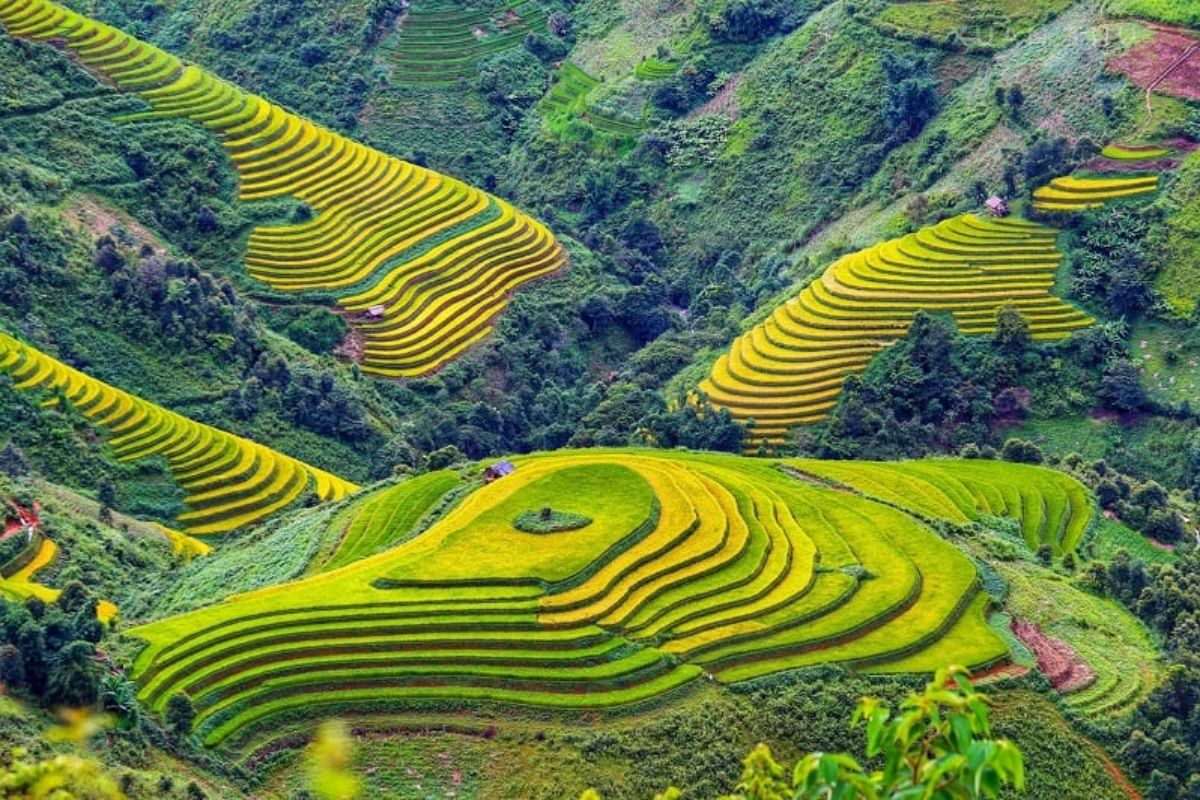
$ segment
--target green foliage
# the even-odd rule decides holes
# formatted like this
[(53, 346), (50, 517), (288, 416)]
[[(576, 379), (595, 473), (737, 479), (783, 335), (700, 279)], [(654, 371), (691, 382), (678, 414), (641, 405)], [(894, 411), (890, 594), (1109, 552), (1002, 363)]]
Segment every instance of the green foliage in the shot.
[(176, 735), (183, 736), (190, 733), (196, 714), (195, 708), (190, 698), (185, 693), (175, 693), (169, 699), (164, 710), (164, 718), (170, 728)]
[(291, 321), (285, 330), (289, 338), (316, 354), (328, 354), (345, 339), (348, 327), (342, 317), (324, 309), (314, 309)]
[(537, 511), (526, 511), (516, 517), (513, 521), (513, 527), (521, 531), (531, 533), (553, 533), (580, 529), (592, 523), (592, 519), (584, 515), (561, 511), (546, 506)]
[(954, 49), (964, 48), (978, 52), (988, 52), (1001, 49), (1048, 21), (1070, 4), (1070, 0), (975, 0), (955, 3), (910, 1), (890, 2), (880, 10), (873, 20), (882, 28), (897, 35)]
[(1102, 211), (1085, 223), (1080, 237), (1081, 242), (1073, 262), (1073, 292), (1084, 301), (1097, 305), (1113, 317), (1135, 317), (1147, 310), (1152, 302), (1157, 260), (1151, 257), (1148, 249), (1154, 246), (1146, 240), (1157, 220), (1145, 212), (1125, 206), (1116, 206)]
[(1200, 9), (1194, 7), (1191, 3), (1172, 0), (1113, 0), (1105, 6), (1108, 13), (1117, 16), (1144, 17), (1162, 22), (1190, 27), (1200, 26)]
[[(845, 754), (811, 753), (800, 759), (788, 779), (786, 770), (776, 762), (767, 745), (759, 744), (745, 760), (741, 779), (727, 800), (793, 800), (828, 798), (839, 800), (926, 797), (942, 800), (998, 797), (1003, 788), (1010, 785), (1021, 791), (1025, 786), (1025, 766), (1021, 751), (1008, 739), (992, 739), (986, 697), (974, 691), (964, 669), (941, 669), (921, 694), (912, 694), (903, 701), (896, 713), (874, 698), (862, 698), (852, 718), (852, 727), (865, 727), (867, 756), (882, 762), (882, 768), (868, 771), (853, 757)], [(675, 790), (659, 797), (679, 797)], [(583, 798), (600, 796), (585, 792)]]

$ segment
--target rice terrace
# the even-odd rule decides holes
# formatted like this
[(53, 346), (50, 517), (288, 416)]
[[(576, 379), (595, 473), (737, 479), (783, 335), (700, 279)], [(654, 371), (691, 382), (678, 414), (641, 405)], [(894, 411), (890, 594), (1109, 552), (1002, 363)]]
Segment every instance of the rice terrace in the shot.
[(1200, 172), (1200, 9), (1156, 0), (349, 0), (183, 2), (0, 0), (0, 797), (605, 800), (877, 798), (1188, 800), (1200, 789)]

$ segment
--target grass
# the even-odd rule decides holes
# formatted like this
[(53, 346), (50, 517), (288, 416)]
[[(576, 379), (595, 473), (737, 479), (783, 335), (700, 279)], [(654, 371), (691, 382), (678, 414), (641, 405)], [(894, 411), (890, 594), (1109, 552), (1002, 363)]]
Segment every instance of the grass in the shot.
[(1145, 627), (1116, 601), (1099, 597), (1077, 588), (1062, 575), (1028, 560), (994, 560), (990, 561), (1008, 585), (1007, 609), (1018, 619), (1039, 624), (1045, 634), (1066, 641), (1097, 674), (1096, 681), (1090, 686), (1066, 696), (1067, 703), (1084, 715), (1096, 717), (1114, 716), (1129, 710), (1155, 686), (1162, 669), (1157, 650)]
[[(316, 216), (304, 223), (259, 226), (250, 232), (245, 261), (251, 275), (280, 292), (331, 292), (364, 337), (362, 367), (365, 372), (392, 377), (427, 375), (491, 334), (493, 318), (506, 306), (511, 292), (530, 281), (563, 268), (567, 254), (547, 228), (501, 200), (441, 174), (392, 158), (322, 127), (193, 66), (185, 67), (162, 51), (45, 0), (35, 0), (48, 19), (36, 27), (24, 26), (17, 2), (0, 8), (0, 18), (14, 35), (59, 41), (89, 67), (144, 100), (150, 110), (122, 116), (130, 124), (177, 117), (189, 119), (217, 135), (240, 178), (239, 197), (244, 201), (290, 197), (311, 206)], [(519, 6), (529, 24), (545, 13), (532, 1)], [(93, 43), (101, 38), (118, 43), (113, 54), (98, 54)], [(496, 39), (520, 41), (520, 31), (509, 31)], [(506, 11), (495, 24), (512, 27)], [(460, 13), (448, 6), (434, 16)], [(471, 51), (462, 63), (470, 70)]]
[[(199, 707), (199, 735), (211, 745), (269, 734), (271, 720), (365, 708), (399, 710), (480, 702), (565, 710), (622, 707), (656, 698), (692, 683), (703, 667), (728, 683), (813, 664), (840, 663), (866, 670), (921, 671), (937, 657), (983, 666), (1005, 656), (1007, 647), (984, 621), (975, 563), (911, 515), (873, 499), (797, 479), (760, 460), (703, 454), (589, 450), (514, 457), (515, 472), (471, 494), (422, 533), (349, 561), (344, 567), (228, 598), (224, 602), (139, 627), (131, 635), (147, 642), (134, 663), (143, 701), (158, 708), (176, 691), (187, 691)], [(370, 529), (412, 500), (421, 510), (429, 506), (419, 482), (438, 482), (435, 472), (344, 504), (298, 516), (290, 525), (319, 541), (322, 530)], [(1006, 495), (979, 488), (987, 476), (947, 480), (978, 465), (954, 461), (910, 465), (911, 481), (942, 482), (944, 499), (919, 506), (925, 515), (962, 522), (971, 503), (989, 496), (999, 506)], [(521, 513), (546, 507), (592, 519), (592, 524), (560, 537), (518, 532), (511, 523)], [(1045, 492), (1057, 473), (1026, 466), (1005, 477), (1015, 485)], [(883, 494), (879, 465), (864, 465), (864, 492)], [(1027, 511), (1020, 500), (1006, 507), (1016, 519)], [(848, 466), (805, 463), (814, 472)], [(1067, 505), (1049, 501), (1045, 518)], [(408, 521), (426, 515), (415, 509), (403, 513)]]
[(1131, 330), (1131, 355), (1141, 371), (1143, 384), (1154, 399), (1165, 403), (1178, 404), (1186, 402), (1194, 407), (1200, 404), (1200, 342), (1191, 337), (1186, 329), (1153, 322), (1140, 322)]
[(975, 50), (993, 51), (1001, 49), (1032, 31), (1069, 6), (1072, 0), (976, 0), (950, 3), (933, 0), (929, 2), (893, 2), (884, 7), (875, 18), (875, 24), (887, 32), (907, 38), (944, 44), (963, 44)]
[(1112, 0), (1106, 6), (1107, 13), (1114, 16), (1129, 16), (1150, 19), (1166, 23), (1192, 27), (1200, 27), (1200, 9), (1192, 3), (1175, 0)]
[(1050, 294), (1061, 255), (1055, 247), (1056, 230), (1021, 221), (983, 219), (967, 214), (843, 257), (795, 296), (778, 306), (766, 320), (738, 338), (727, 353), (719, 358), (700, 388), (712, 402), (743, 422), (753, 421), (746, 446), (752, 450), (760, 441), (781, 442), (791, 427), (821, 421), (836, 404), (846, 375), (863, 371), (875, 354), (904, 336), (917, 309), (951, 311), (963, 333), (984, 334), (994, 330), (996, 312), (1007, 303), (1015, 304), (1029, 320), (1032, 334), (1038, 339), (1059, 339), (1092, 322), (1090, 317)]
[(1181, 164), (1177, 180), (1173, 183), (1169, 198), (1166, 244), (1162, 262), (1163, 266), (1156, 279), (1156, 285), (1174, 316), (1187, 320), (1196, 308), (1196, 298), (1200, 296), (1200, 256), (1193, 245), (1200, 232), (1200, 154), (1192, 154)]
[(548, 15), (537, 0), (520, 0), (519, 2), (485, 3), (478, 7), (465, 7), (449, 3), (429, 2), (418, 3), (404, 14), (394, 37), (384, 42), (381, 49), (392, 62), (392, 79), (398, 83), (424, 85), (449, 83), (475, 76), (475, 63), (481, 59), (521, 45), (528, 34), (543, 32)]
[(258, 444), (213, 427), (196, 422), (92, 378), (0, 332), (0, 370), (12, 377), (14, 389), (49, 392), (52, 397), (65, 401), (95, 425), (111, 434), (108, 443), (119, 460), (132, 461), (149, 457), (163, 457), (180, 487), (186, 492), (184, 501), (189, 509), (176, 517), (190, 534), (225, 533), (256, 522), (292, 503), (310, 487), (321, 500), (338, 499), (357, 489), (356, 485)]
[(1095, 558), (1107, 561), (1119, 550), (1127, 550), (1134, 558), (1150, 564), (1157, 563), (1163, 564), (1172, 563), (1178, 558), (1175, 554), (1154, 546), (1141, 534), (1132, 530), (1119, 522), (1101, 517), (1089, 542), (1089, 550)]
[(555, 533), (580, 529), (592, 523), (592, 519), (584, 515), (556, 510), (548, 506), (538, 511), (525, 511), (513, 520), (513, 527), (520, 531), (528, 533)]

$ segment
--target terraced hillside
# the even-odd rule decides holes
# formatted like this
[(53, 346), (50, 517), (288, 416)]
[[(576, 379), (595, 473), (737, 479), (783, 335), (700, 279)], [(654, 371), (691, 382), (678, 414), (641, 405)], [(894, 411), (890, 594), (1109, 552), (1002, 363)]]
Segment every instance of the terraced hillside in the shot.
[(49, 392), (111, 435), (108, 443), (119, 460), (127, 461), (156, 456), (165, 459), (176, 481), (185, 490), (188, 510), (176, 519), (191, 534), (223, 533), (245, 526), (289, 505), (310, 487), (322, 501), (339, 499), (358, 489), (355, 485), (260, 444), (189, 419), (92, 378), (0, 332), (0, 372), (9, 375), (16, 390)]
[[(910, 514), (868, 498), (796, 478), (763, 461), (732, 456), (598, 450), (562, 452), (518, 458), (516, 472), (473, 493), (423, 534), (337, 570), (238, 597), (132, 631), (148, 643), (134, 665), (143, 701), (160, 710), (175, 693), (186, 692), (198, 706), (197, 729), (209, 745), (256, 746), (287, 720), (343, 711), (442, 711), (484, 701), (577, 710), (620, 706), (676, 692), (706, 673), (728, 683), (830, 661), (873, 671), (925, 671), (949, 660), (982, 667), (1004, 659), (1008, 649), (984, 621), (985, 604), (972, 561)], [(941, 487), (942, 505), (921, 507), (924, 514), (960, 519), (982, 511), (993, 486), (1036, 479), (1028, 495), (1046, 491), (1045, 506), (1059, 508), (1072, 480), (1035, 468), (988, 462), (967, 474), (910, 472)], [(583, 528), (555, 533), (523, 533), (512, 525), (517, 516), (546, 508), (591, 519)], [(1039, 504), (1000, 504), (985, 508), (1023, 520)], [(1091, 509), (1070, 505), (1060, 525), (1072, 531), (1085, 522)], [(389, 514), (386, 492), (361, 505), (360, 515)]]
[(752, 423), (747, 447), (755, 447), (762, 441), (780, 443), (790, 427), (822, 421), (835, 405), (847, 375), (864, 371), (872, 357), (904, 336), (917, 310), (952, 313), (962, 333), (981, 334), (994, 331), (996, 311), (1008, 303), (1016, 306), (1029, 321), (1032, 334), (1039, 339), (1057, 339), (1093, 322), (1090, 317), (1050, 294), (1061, 255), (1055, 245), (1057, 230), (1014, 219), (984, 219), (968, 214), (841, 258), (791, 300), (780, 305), (768, 319), (737, 339), (700, 386), (714, 405), (729, 409), (735, 418)]
[(1042, 211), (1071, 212), (1099, 208), (1111, 201), (1155, 193), (1159, 188), (1159, 175), (1146, 176), (1109, 178), (1077, 178), (1069, 176), (1054, 179), (1049, 185), (1037, 189), (1034, 193), (1034, 207)]
[(573, 119), (583, 119), (599, 132), (617, 137), (634, 136), (643, 129), (639, 121), (626, 119), (597, 110), (588, 103), (588, 95), (600, 84), (599, 80), (589, 75), (573, 63), (565, 62), (556, 72), (549, 89), (540, 102), (539, 109), (552, 126), (561, 126)]
[(251, 275), (282, 292), (317, 290), (337, 295), (338, 303), (364, 337), (362, 368), (381, 376), (414, 376), (432, 372), (487, 336), (511, 292), (523, 284), (562, 269), (568, 256), (546, 227), (504, 202), (461, 182), (362, 146), (136, 39), (45, 0), (0, 0), (0, 20), (11, 35), (62, 45), (95, 74), (146, 101), (150, 110), (124, 117), (132, 122), (184, 116), (218, 135), (241, 178), (240, 198), (247, 202), (288, 196), (307, 203), (317, 213), (309, 222), (258, 227), (250, 235), (245, 260)]
[(471, 78), (475, 75), (475, 64), (483, 57), (521, 45), (528, 34), (545, 32), (548, 14), (537, 0), (524, 0), (514, 3), (473, 6), (435, 0), (417, 0), (401, 18), (396, 35), (382, 45), (393, 65), (392, 79), (400, 83), (436, 84)]
[(1083, 485), (1062, 473), (1013, 464), (1003, 469), (988, 461), (854, 462), (790, 460), (788, 466), (803, 473), (855, 489), (870, 498), (906, 509), (932, 519), (943, 519), (958, 523), (967, 523), (985, 515), (1021, 519), (1024, 539), (1032, 550), (1046, 543), (1058, 554), (1075, 551), (1091, 519), (1091, 501)]

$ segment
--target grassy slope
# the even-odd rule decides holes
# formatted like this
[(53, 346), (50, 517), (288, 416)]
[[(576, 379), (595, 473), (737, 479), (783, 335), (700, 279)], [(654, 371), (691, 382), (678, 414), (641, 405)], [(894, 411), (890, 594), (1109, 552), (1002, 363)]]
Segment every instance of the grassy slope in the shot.
[(1035, 563), (1027, 557), (1015, 559), (996, 557), (994, 537), (986, 536), (969, 544), (971, 551), (988, 560), (1009, 586), (1005, 606), (1019, 620), (1037, 623), (1047, 635), (1066, 641), (1096, 672), (1096, 682), (1089, 687), (1067, 697), (1067, 703), (1085, 714), (1105, 716), (1118, 711), (1126, 711), (1149, 691), (1161, 673), (1162, 666), (1155, 642), (1142, 624), (1115, 601), (1099, 597), (1075, 587), (1067, 577)]
[(1200, 288), (1200, 258), (1194, 244), (1200, 233), (1200, 154), (1193, 154), (1182, 165), (1166, 203), (1169, 214), (1167, 221), (1166, 252), (1162, 261), (1163, 267), (1157, 279), (1157, 287), (1163, 294), (1168, 305), (1175, 314), (1185, 318), (1194, 312)]

